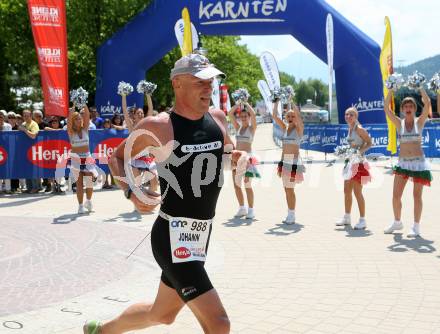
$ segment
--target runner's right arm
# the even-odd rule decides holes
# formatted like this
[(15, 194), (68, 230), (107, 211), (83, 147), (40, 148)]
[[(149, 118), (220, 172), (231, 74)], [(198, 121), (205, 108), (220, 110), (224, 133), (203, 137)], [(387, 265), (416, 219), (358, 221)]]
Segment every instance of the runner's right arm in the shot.
[[(150, 119), (147, 125), (144, 118), (137, 126), (127, 139), (124, 140), (117, 148), (109, 160), (108, 164), (115, 181), (121, 189), (125, 191), (130, 187), (130, 182), (125, 170), (125, 164), (148, 147), (157, 148), (161, 145), (154, 133), (158, 133), (160, 130), (160, 124)], [(153, 202), (161, 201), (159, 198), (146, 195), (150, 201), (146, 203), (140, 199), (133, 192), (130, 199), (134, 204), (139, 212), (150, 212), (152, 208)]]

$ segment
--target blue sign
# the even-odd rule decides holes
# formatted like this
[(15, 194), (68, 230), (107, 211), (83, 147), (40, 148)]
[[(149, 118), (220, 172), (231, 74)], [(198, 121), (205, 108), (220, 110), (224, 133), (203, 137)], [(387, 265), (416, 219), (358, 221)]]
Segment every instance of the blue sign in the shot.
[[(305, 125), (303, 141), (302, 140), (301, 149), (321, 152), (326, 153), (333, 153), (337, 146), (347, 144), (346, 138), (348, 134), (348, 129), (347, 125)], [(390, 156), (390, 152), (386, 150), (388, 143), (388, 131), (387, 124), (373, 124), (363, 126), (372, 139), (373, 146), (367, 151), (367, 154), (378, 154)], [(440, 158), (440, 125), (436, 125), (427, 123), (423, 132), (423, 148), (426, 157), (433, 158)], [(281, 142), (282, 130), (274, 123), (274, 138), (276, 143), (281, 147)]]
[[(66, 166), (70, 150), (70, 143), (66, 131), (40, 131), (34, 140), (30, 138), (20, 131), (13, 131), (3, 132), (0, 132), (0, 179), (37, 178), (54, 178), (56, 170), (58, 178), (60, 173), (68, 175), (69, 170)], [(115, 149), (128, 135), (128, 131), (118, 131), (113, 130), (90, 130), (89, 132), (91, 153), (95, 158), (96, 163), (102, 173), (109, 173), (107, 162), (109, 157)]]

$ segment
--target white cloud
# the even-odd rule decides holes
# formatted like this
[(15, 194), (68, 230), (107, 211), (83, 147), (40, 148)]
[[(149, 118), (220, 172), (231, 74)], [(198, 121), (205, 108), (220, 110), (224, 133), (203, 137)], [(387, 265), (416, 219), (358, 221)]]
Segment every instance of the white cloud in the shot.
[[(391, 23), (393, 36), (394, 59), (395, 65), (399, 65), (401, 59), (405, 65), (440, 53), (439, 41), (440, 25), (440, 0), (423, 0), (417, 3), (413, 0), (395, 0), (391, 1), (367, 0), (348, 1), (344, 0), (326, 0), (329, 4), (380, 45), (382, 45), (384, 34), (384, 17), (389, 15)], [(307, 53), (311, 53), (290, 35), (281, 35), (279, 36), (242, 36), (242, 43), (247, 45), (252, 52), (258, 55), (265, 51), (271, 51), (280, 62), (293, 53), (300, 51)]]

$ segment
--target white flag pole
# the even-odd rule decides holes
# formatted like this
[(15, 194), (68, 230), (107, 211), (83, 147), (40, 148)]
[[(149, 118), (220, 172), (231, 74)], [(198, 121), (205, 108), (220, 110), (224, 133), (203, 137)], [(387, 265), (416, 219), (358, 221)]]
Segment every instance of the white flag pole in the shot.
[(327, 17), (326, 26), (327, 48), (327, 56), (329, 71), (329, 122), (331, 119), (333, 100), (333, 71), (334, 49), (334, 31), (332, 15), (328, 13)]
[(216, 109), (220, 109), (220, 84), (218, 79), (214, 77), (212, 85), (213, 87), (212, 95), (211, 99), (213, 104)]

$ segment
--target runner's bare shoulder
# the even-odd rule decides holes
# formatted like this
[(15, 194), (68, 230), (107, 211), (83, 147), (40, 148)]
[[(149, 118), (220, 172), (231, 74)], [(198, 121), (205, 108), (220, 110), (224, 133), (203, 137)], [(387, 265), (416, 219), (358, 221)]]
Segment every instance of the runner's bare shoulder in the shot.
[(213, 108), (209, 110), (209, 112), (217, 121), (221, 122), (222, 125), (226, 124), (226, 118), (225, 114), (222, 110)]
[(165, 113), (161, 113), (155, 116), (150, 116), (146, 117), (139, 122), (134, 130), (144, 130), (149, 131), (157, 138), (162, 142), (160, 143), (165, 143), (173, 139), (173, 131), (171, 122), (169, 114)]

